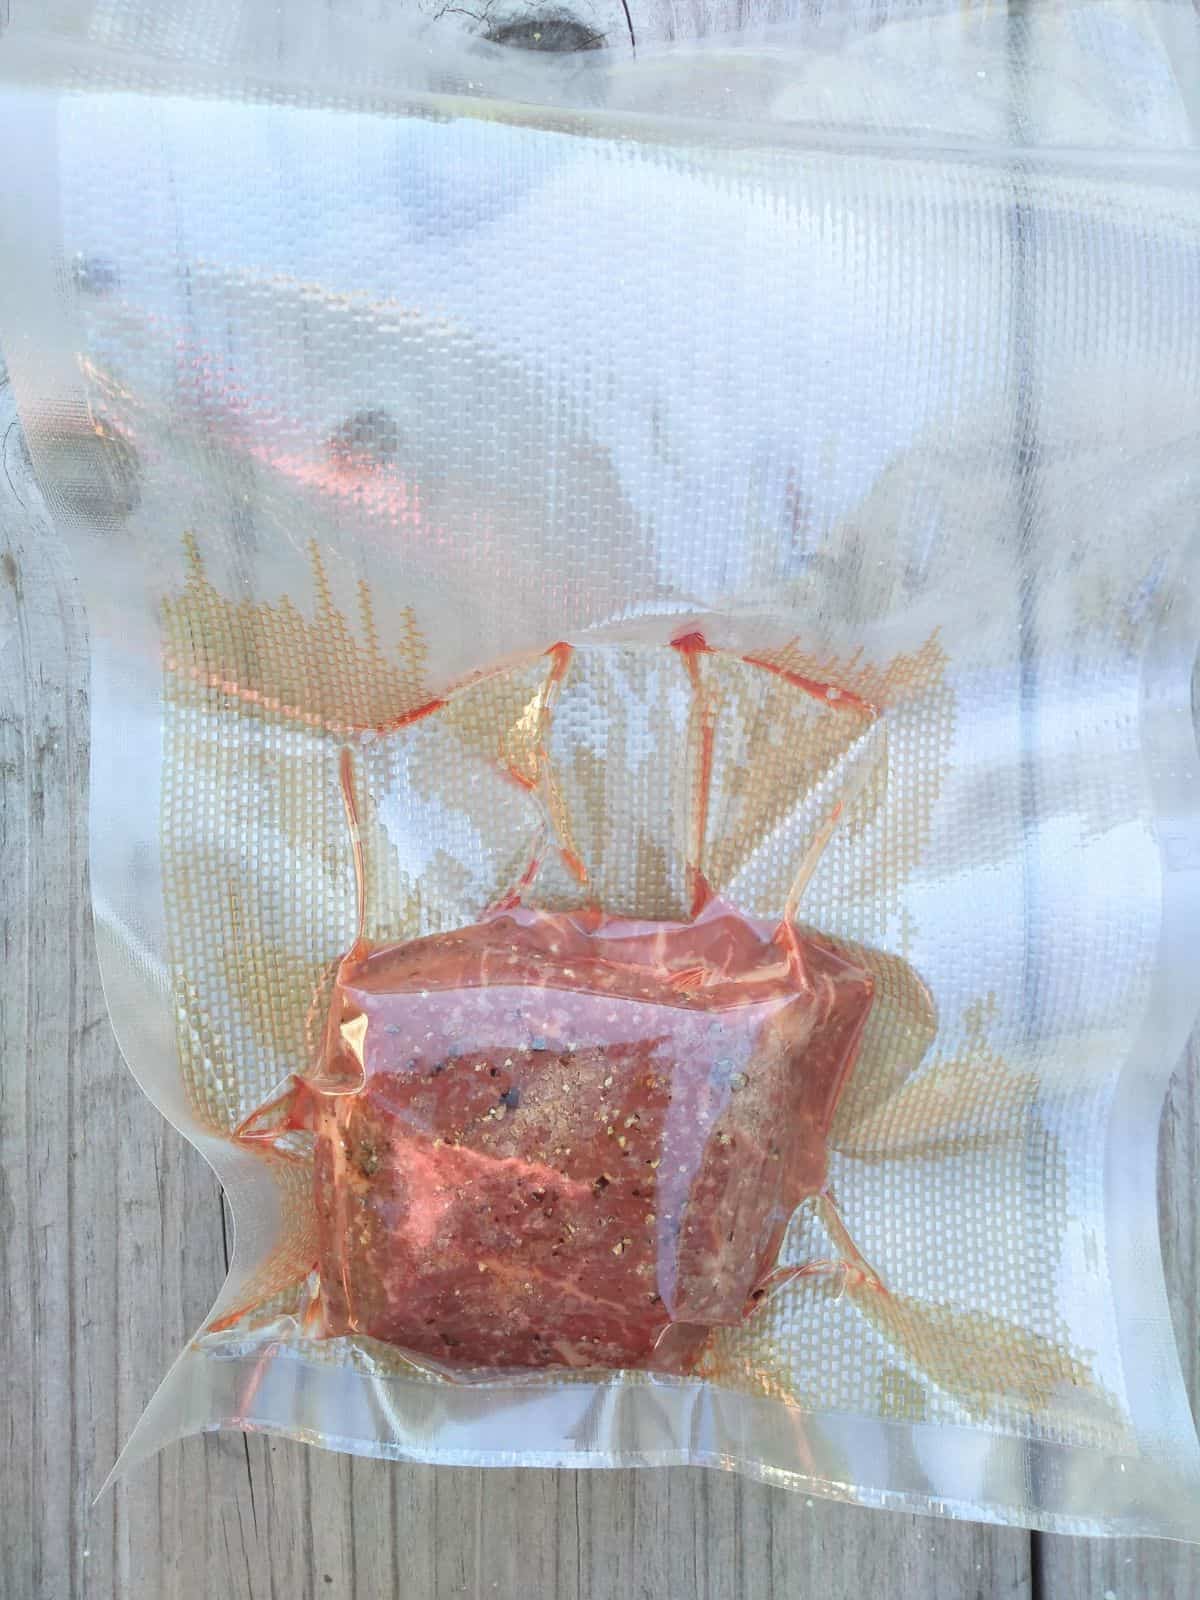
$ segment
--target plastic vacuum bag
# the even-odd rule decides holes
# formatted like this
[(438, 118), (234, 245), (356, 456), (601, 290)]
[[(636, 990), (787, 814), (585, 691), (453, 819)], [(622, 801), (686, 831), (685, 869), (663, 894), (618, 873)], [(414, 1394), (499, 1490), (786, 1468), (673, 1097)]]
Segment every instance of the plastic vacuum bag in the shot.
[(87, 594), (93, 659), (92, 884), (105, 989), (123, 1050), (145, 1091), (215, 1166), (237, 1223), (230, 1279), (130, 1439), (125, 1463), (203, 1428), (260, 1428), (367, 1454), (464, 1463), (722, 1465), (838, 1497), (1076, 1532), (1191, 1535), (1200, 1501), (1200, 1456), (1169, 1323), (1154, 1215), (1157, 1115), (1193, 1016), (1200, 835), (1190, 689), (1198, 626), (1194, 508), (1200, 461), (1200, 22), (1187, 4), (805, 4), (790, 24), (692, 41), (667, 9), (555, 25), (574, 53), (537, 54), (522, 19), (369, 7), (16, 0), (0, 43), (1, 184), (0, 331), (36, 467)]

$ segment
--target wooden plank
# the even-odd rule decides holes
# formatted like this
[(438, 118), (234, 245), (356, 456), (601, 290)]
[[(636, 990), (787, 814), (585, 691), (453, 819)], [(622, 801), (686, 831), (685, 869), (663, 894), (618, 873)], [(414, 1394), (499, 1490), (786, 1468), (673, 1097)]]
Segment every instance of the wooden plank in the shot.
[(98, 1485), (157, 1382), (210, 1303), (225, 1271), (224, 1231), (216, 1183), (203, 1161), (157, 1115), (121, 1064), (105, 1014), (89, 924), (85, 846), (87, 750), (86, 649), (83, 619), (61, 549), (31, 478), (8, 389), (0, 382), (0, 780), (0, 1051), (0, 1362), (6, 1374), (4, 1450), (0, 1454), (0, 1600), (72, 1600), (82, 1595), (130, 1600), (263, 1600), (277, 1596), (527, 1597), (531, 1600), (761, 1596), (871, 1592), (902, 1575), (921, 1594), (1030, 1594), (1030, 1543), (1025, 1533), (874, 1514), (703, 1471), (580, 1473), (457, 1470), (350, 1460), (287, 1442), (230, 1435), (189, 1440), (163, 1453), (89, 1512)]
[[(1159, 1165), (1159, 1214), (1164, 1263), (1176, 1337), (1194, 1416), (1200, 1396), (1200, 1237), (1198, 1228), (1196, 1174), (1200, 1169), (1200, 1029), (1173, 1081), (1160, 1130)], [(1141, 1540), (1088, 1540), (1043, 1536), (1035, 1539), (1035, 1560), (1043, 1596), (1112, 1596), (1117, 1600), (1139, 1600), (1143, 1597), (1200, 1595), (1200, 1547)]]
[[(0, 828), (0, 930), (4, 957), (0, 994), (0, 1367), (6, 1374), (4, 1450), (0, 1462), (0, 1592), (5, 1600), (76, 1596), (94, 1570), (98, 1593), (130, 1593), (141, 1571), (194, 1566), (196, 1507), (220, 1516), (200, 1495), (207, 1466), (232, 1453), (247, 1476), (240, 1439), (193, 1451), (184, 1466), (165, 1458), (154, 1496), (120, 1494), (89, 1514), (89, 1504), (172, 1352), (194, 1330), (225, 1271), (214, 1180), (206, 1167), (142, 1097), (119, 1057), (104, 1007), (92, 940), (86, 866), (87, 748), (86, 643), (82, 614), (28, 467), (7, 386), (0, 393)], [(177, 1486), (177, 1515), (160, 1527), (159, 1507)], [(170, 1539), (185, 1524), (193, 1529), (187, 1541)], [(221, 1593), (247, 1593), (223, 1582)]]

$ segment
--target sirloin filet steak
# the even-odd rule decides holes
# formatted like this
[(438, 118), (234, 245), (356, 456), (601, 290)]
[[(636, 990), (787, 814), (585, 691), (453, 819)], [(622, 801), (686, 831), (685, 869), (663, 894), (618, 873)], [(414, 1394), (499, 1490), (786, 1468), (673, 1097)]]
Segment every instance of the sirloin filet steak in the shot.
[(302, 1122), (314, 1131), (322, 1306), (327, 1333), (360, 1332), (448, 1368), (639, 1367), (686, 1371), (710, 1326), (741, 1321), (773, 1268), (792, 1211), (824, 1183), (827, 1130), (872, 1001), (871, 977), (822, 942), (750, 920), (715, 900), (690, 924), (638, 922), (588, 912), (554, 913), (516, 907), (451, 933), (352, 953), (340, 964), (321, 1075), (300, 1087)]

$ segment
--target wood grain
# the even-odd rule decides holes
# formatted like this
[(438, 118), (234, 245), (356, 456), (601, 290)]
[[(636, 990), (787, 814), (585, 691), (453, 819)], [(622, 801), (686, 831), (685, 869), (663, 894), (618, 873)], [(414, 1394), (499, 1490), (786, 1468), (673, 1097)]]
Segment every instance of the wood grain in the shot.
[[(0, 1460), (0, 1600), (284, 1600), (317, 1597), (507, 1600), (719, 1600), (904, 1593), (971, 1600), (994, 1596), (1133, 1597), (1200, 1594), (1200, 1551), (1157, 1544), (1032, 1538), (1023, 1533), (863, 1511), (700, 1471), (590, 1473), (438, 1469), (353, 1460), (275, 1440), (228, 1435), (188, 1440), (157, 1458), (90, 1510), (98, 1486), (156, 1383), (206, 1310), (224, 1273), (226, 1232), (216, 1183), (201, 1159), (154, 1112), (120, 1062), (104, 1010), (90, 929), (86, 857), (87, 713), (85, 624), (66, 562), (29, 472), (10, 394), (0, 373), (0, 1001), (0, 1362), (5, 1375)], [(1162, 1213), (1176, 1319), (1195, 1396), (1198, 1327), (1196, 1210), (1192, 1179), (1200, 1152), (1195, 1063), (1177, 1078), (1164, 1123)]]

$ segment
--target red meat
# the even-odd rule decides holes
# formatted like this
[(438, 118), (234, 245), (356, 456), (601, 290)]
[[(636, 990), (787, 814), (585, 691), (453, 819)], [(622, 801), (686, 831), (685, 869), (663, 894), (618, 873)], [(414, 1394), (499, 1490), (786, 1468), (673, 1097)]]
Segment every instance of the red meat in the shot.
[(348, 956), (339, 972), (323, 1071), (301, 1089), (304, 1122), (316, 1132), (316, 1187), (323, 1310), (328, 1333), (361, 1332), (451, 1367), (688, 1367), (709, 1326), (739, 1322), (772, 1271), (789, 1217), (824, 1182), (827, 1130), (871, 1002), (871, 977), (822, 943), (756, 924), (713, 901), (689, 924), (638, 923), (597, 914), (508, 910), (452, 933)]

